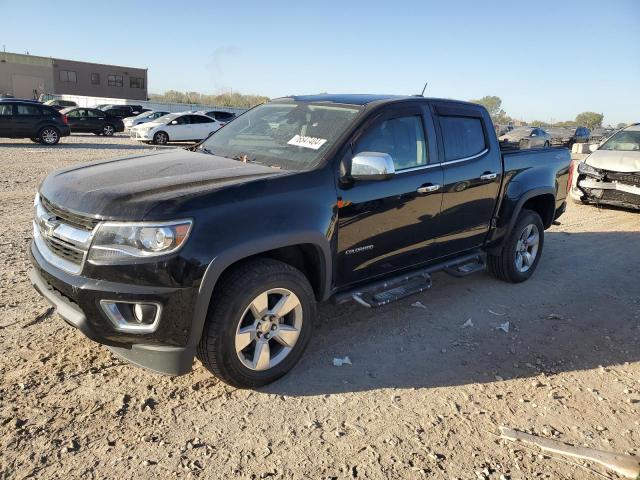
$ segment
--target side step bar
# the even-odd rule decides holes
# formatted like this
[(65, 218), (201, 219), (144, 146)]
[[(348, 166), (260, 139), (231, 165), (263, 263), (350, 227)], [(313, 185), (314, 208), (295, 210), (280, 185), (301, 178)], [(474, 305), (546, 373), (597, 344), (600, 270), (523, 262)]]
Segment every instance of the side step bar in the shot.
[(374, 282), (334, 295), (333, 299), (337, 304), (354, 301), (365, 307), (372, 308), (379, 307), (429, 289), (432, 285), (431, 273), (441, 271), (457, 277), (463, 277), (482, 270), (486, 267), (486, 253), (478, 251), (427, 267), (404, 273), (397, 276)]

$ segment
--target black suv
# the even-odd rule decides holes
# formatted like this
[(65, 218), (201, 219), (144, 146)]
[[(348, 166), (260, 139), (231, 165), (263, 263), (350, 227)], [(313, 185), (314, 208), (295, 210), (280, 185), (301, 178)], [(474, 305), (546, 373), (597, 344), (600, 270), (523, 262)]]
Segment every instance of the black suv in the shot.
[(90, 108), (69, 108), (61, 111), (67, 117), (70, 128), (72, 132), (90, 132), (99, 135), (112, 136), (115, 132), (124, 132), (124, 125), (121, 119), (113, 116), (106, 112), (101, 110)]
[(127, 117), (136, 116), (143, 112), (148, 110), (139, 105), (108, 105), (100, 109), (103, 111), (114, 117), (122, 119)]
[(34, 142), (46, 145), (56, 145), (61, 137), (70, 135), (70, 129), (67, 123), (67, 118), (55, 109), (49, 106), (40, 104), (30, 101), (23, 101), (1, 100), (0, 105), (0, 137), (17, 138), (29, 138)]

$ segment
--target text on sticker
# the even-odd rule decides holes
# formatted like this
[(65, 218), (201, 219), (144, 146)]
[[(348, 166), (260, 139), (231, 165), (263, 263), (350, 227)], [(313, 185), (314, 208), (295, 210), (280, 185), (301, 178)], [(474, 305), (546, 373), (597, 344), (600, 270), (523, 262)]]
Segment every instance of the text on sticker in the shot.
[(287, 142), (287, 144), (311, 149), (318, 150), (327, 140), (322, 138), (312, 137), (299, 135), (295, 135), (294, 137)]

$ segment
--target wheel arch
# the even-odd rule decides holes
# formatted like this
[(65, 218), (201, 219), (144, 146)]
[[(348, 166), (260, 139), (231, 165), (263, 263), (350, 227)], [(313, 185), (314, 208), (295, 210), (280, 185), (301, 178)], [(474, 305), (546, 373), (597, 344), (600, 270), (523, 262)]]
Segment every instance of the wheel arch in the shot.
[(316, 232), (305, 232), (279, 236), (266, 239), (255, 240), (234, 246), (214, 258), (209, 264), (200, 285), (189, 341), (189, 345), (197, 345), (200, 339), (211, 301), (214, 295), (215, 287), (220, 284), (220, 279), (234, 267), (257, 258), (269, 258), (281, 261), (297, 268), (307, 277), (314, 291), (317, 300), (325, 300), (330, 296), (332, 276), (331, 250), (327, 238)]

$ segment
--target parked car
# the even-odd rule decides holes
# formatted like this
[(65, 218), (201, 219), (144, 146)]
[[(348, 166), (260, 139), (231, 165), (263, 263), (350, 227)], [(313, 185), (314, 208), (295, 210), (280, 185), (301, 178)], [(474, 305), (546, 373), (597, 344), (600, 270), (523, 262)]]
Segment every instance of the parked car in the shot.
[(590, 138), (590, 130), (585, 127), (553, 127), (547, 130), (547, 131), (551, 137), (551, 145), (562, 145), (571, 148), (574, 143), (587, 143)]
[(53, 99), (45, 102), (43, 103), (59, 111), (65, 108), (77, 106), (77, 103), (73, 101), (57, 99)]
[(140, 114), (134, 117), (129, 117), (124, 120), (124, 124), (125, 128), (129, 129), (134, 126), (144, 123), (147, 123), (155, 120), (170, 113), (166, 111), (148, 111)]
[(191, 113), (172, 113), (159, 118), (151, 122), (149, 122), (130, 128), (130, 134), (131, 138), (147, 143), (151, 143), (163, 145), (169, 142), (178, 141), (199, 141), (207, 137), (213, 132), (217, 131), (223, 124), (206, 115)]
[(610, 128), (599, 127), (594, 129), (591, 133), (590, 138), (591, 143), (599, 143), (607, 139), (614, 134), (617, 130)]
[(72, 133), (79, 132), (90, 132), (99, 135), (112, 136), (115, 132), (124, 132), (124, 125), (121, 119), (111, 116), (107, 112), (91, 108), (76, 108), (66, 108), (60, 112), (66, 115), (68, 119), (68, 123)]
[(57, 144), (61, 137), (70, 135), (70, 130), (67, 122), (67, 118), (55, 109), (49, 106), (27, 101), (16, 100), (10, 101), (0, 101), (0, 137), (17, 138), (29, 138), (34, 142), (49, 146)]
[(201, 113), (210, 117), (218, 121), (223, 125), (229, 122), (235, 118), (237, 114), (230, 112), (215, 110), (211, 110), (209, 111), (201, 111), (196, 113)]
[(571, 175), (571, 196), (576, 202), (599, 204), (605, 204), (635, 209), (640, 209), (640, 123), (622, 129), (610, 137), (600, 145), (594, 144), (589, 147), (593, 151), (583, 162), (572, 162)]
[(106, 162), (75, 165), (48, 175), (36, 195), (31, 281), (68, 323), (131, 362), (163, 373), (182, 374), (191, 370), (195, 352), (205, 366), (224, 381), (240, 387), (258, 387), (281, 377), (297, 363), (311, 338), (317, 300), (354, 301), (367, 307), (377, 307), (430, 288), (432, 272), (442, 271), (461, 276), (489, 268), (490, 273), (507, 282), (524, 282), (534, 273), (542, 255), (545, 230), (564, 212), (570, 154), (565, 148), (501, 152), (487, 109), (472, 103), (414, 97), (367, 95), (315, 95), (281, 98), (251, 109), (189, 151), (185, 149), (162, 150)]
[(100, 109), (105, 112), (114, 117), (122, 119), (136, 116), (140, 114), (149, 110), (136, 105), (109, 105)]
[(542, 147), (549, 147), (551, 143), (551, 138), (549, 134), (542, 129), (537, 127), (518, 127), (499, 137), (499, 141), (508, 143), (509, 144), (517, 144), (522, 149), (526, 149)]

